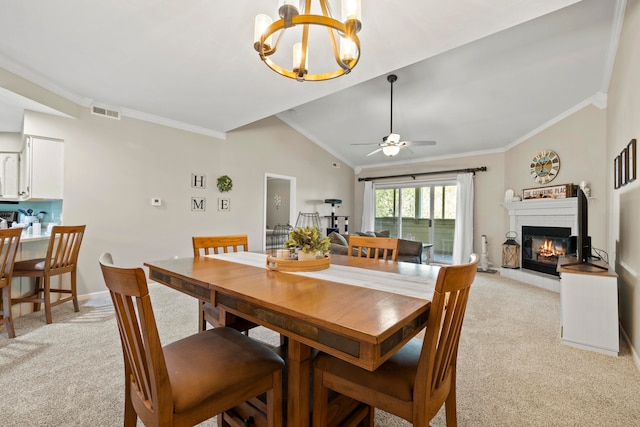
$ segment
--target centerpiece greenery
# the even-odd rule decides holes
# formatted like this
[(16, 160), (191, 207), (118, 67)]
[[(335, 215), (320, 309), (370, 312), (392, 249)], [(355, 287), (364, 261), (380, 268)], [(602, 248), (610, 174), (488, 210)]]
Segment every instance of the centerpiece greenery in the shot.
[(290, 232), (289, 239), (283, 244), (288, 248), (296, 247), (304, 253), (325, 255), (329, 251), (330, 241), (328, 237), (323, 237), (318, 227), (312, 227), (306, 226), (304, 227), (297, 228)]

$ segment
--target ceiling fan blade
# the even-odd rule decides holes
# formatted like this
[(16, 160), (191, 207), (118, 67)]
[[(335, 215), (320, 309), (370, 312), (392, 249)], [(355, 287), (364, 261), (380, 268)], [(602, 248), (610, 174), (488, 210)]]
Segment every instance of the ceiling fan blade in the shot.
[(382, 151), (382, 147), (379, 148), (367, 154), (366, 156), (370, 156), (381, 151)]
[(431, 146), (436, 145), (436, 141), (404, 141), (402, 142), (406, 145), (415, 146)]
[(380, 145), (380, 143), (353, 143), (349, 145), (354, 146), (371, 145)]

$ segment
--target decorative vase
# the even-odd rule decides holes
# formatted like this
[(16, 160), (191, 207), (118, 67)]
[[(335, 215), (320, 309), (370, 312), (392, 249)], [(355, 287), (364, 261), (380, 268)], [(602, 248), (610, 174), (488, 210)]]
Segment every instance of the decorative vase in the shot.
[(303, 261), (315, 260), (316, 258), (316, 253), (308, 253), (300, 251), (298, 251), (298, 260)]

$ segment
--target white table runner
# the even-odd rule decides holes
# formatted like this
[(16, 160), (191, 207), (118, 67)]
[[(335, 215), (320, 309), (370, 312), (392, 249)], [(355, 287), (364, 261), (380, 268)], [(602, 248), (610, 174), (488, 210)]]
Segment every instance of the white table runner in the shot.
[[(331, 264), (329, 268), (324, 270), (308, 272), (286, 272), (290, 274), (297, 274), (322, 280), (332, 281), (404, 295), (419, 298), (431, 300), (433, 295), (435, 284), (433, 280), (425, 278), (381, 271), (370, 269)], [(226, 254), (207, 255), (207, 257), (259, 267), (266, 269), (266, 259), (267, 255), (253, 252), (234, 252)]]

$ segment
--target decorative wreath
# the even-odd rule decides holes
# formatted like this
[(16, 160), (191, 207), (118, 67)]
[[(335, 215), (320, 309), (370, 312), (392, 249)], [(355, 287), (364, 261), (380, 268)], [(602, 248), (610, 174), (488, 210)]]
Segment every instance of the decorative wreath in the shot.
[(218, 188), (220, 192), (227, 192), (231, 190), (233, 186), (232, 180), (229, 176), (225, 175), (218, 177), (217, 182), (217, 188)]

